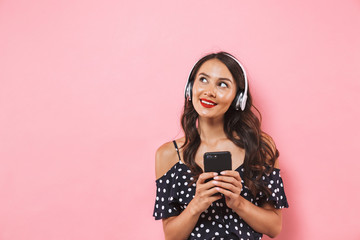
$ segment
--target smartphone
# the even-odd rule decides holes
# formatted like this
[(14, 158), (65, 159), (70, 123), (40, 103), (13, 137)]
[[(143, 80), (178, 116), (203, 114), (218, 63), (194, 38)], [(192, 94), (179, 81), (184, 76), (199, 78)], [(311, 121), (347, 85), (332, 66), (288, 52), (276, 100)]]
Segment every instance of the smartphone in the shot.
[[(219, 152), (208, 152), (204, 153), (204, 172), (217, 172), (220, 176), (220, 172), (226, 170), (232, 170), (232, 164), (231, 153), (228, 151), (223, 151)], [(205, 183), (213, 179), (210, 178), (205, 180)], [(214, 196), (221, 195), (223, 194), (217, 193), (212, 195)]]
[(220, 172), (224, 170), (232, 170), (232, 164), (231, 153), (228, 151), (223, 151), (219, 152), (208, 152), (204, 153), (204, 172), (217, 172), (220, 176)]

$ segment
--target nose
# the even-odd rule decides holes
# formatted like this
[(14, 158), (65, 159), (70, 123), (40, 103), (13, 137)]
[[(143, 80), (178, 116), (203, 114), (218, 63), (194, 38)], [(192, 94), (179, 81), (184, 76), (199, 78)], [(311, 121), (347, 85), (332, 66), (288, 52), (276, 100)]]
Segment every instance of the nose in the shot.
[(204, 93), (206, 96), (212, 97), (216, 98), (216, 86), (212, 85), (214, 84), (209, 84), (209, 85)]

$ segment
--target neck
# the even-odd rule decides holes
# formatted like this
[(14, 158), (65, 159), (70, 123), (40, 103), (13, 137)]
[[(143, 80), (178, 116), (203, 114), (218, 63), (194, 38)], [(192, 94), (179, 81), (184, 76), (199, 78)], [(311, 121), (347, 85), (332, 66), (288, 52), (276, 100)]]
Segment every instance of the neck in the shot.
[(224, 131), (224, 118), (213, 119), (203, 118), (199, 117), (198, 122), (198, 129), (201, 141), (206, 144), (210, 145), (214, 145), (220, 140), (227, 138), (227, 137)]

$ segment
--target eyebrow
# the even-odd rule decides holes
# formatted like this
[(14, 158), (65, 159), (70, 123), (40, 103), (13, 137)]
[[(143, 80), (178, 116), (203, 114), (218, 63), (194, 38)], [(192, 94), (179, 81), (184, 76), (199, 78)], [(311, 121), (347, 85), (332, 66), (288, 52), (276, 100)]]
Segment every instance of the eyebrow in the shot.
[[(223, 80), (227, 81), (232, 82), (229, 78), (219, 78), (219, 80)], [(199, 75), (203, 75), (209, 78), (211, 77), (205, 73), (199, 73)]]

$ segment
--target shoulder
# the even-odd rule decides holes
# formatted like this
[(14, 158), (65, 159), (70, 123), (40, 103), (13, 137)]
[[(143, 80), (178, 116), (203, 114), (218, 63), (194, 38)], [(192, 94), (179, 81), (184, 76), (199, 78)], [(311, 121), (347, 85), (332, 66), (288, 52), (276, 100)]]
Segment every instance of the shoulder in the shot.
[[(158, 179), (171, 169), (179, 160), (178, 157), (177, 152), (172, 141), (165, 143), (158, 148), (155, 155), (155, 165), (156, 179)], [(175, 140), (178, 145), (178, 147), (182, 147), (178, 144), (182, 141)]]

